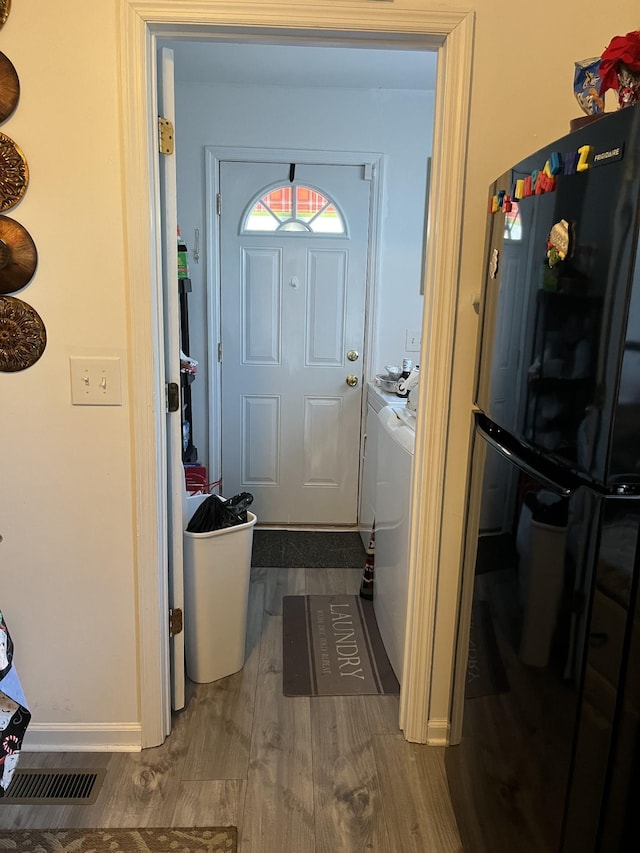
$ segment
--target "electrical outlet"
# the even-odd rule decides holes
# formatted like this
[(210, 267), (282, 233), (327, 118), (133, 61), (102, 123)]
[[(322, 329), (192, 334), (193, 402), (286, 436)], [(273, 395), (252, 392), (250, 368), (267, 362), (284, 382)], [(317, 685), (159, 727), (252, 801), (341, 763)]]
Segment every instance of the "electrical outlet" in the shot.
[(71, 389), (72, 405), (98, 405), (117, 406), (122, 405), (121, 378), (120, 373), (120, 357), (70, 357)]
[(419, 352), (421, 348), (421, 332), (418, 330), (406, 330), (406, 339), (405, 350), (408, 352)]

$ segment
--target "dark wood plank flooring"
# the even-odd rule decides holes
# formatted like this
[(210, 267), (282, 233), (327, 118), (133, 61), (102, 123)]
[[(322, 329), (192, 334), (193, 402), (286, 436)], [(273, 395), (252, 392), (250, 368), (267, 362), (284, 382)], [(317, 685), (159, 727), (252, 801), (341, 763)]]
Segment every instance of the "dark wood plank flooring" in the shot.
[(287, 594), (358, 593), (363, 568), (349, 569), (252, 568), (246, 665), (239, 673), (210, 684), (188, 684), (188, 706), (175, 716), (173, 731), (162, 746), (135, 754), (23, 753), (20, 767), (107, 768), (107, 778), (95, 803), (87, 806), (0, 805), (0, 827), (89, 827), (238, 825), (240, 853), (355, 853), (363, 850), (384, 853), (447, 853), (462, 850), (445, 779), (443, 749), (407, 743), (398, 728), (398, 698), (392, 696), (289, 698), (282, 695), (282, 597)]

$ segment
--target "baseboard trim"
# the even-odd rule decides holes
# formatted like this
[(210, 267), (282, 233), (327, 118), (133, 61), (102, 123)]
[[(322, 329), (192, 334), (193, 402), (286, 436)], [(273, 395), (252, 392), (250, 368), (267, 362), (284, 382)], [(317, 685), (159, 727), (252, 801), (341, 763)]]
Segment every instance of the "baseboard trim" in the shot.
[(140, 723), (122, 724), (104, 724), (100, 723), (80, 725), (74, 724), (45, 724), (31, 723), (28, 728), (22, 746), (24, 752), (137, 752), (141, 750), (141, 727)]
[(427, 744), (433, 746), (448, 746), (450, 742), (450, 723), (448, 719), (434, 720), (433, 719), (428, 721), (427, 730)]

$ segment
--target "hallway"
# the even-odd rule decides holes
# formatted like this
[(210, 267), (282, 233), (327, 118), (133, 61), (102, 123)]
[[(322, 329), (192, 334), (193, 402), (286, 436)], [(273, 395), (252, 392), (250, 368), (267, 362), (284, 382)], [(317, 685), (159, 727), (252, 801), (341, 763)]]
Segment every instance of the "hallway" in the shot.
[(442, 749), (407, 743), (397, 728), (398, 698), (393, 696), (287, 698), (282, 695), (282, 597), (289, 594), (358, 593), (363, 569), (296, 569), (252, 568), (246, 667), (238, 673), (210, 684), (188, 684), (188, 706), (175, 716), (173, 733), (161, 747), (137, 753), (23, 753), (21, 767), (107, 768), (107, 778), (93, 806), (0, 806), (0, 824), (5, 827), (78, 827), (238, 825), (239, 853), (351, 853), (366, 851), (414, 853), (453, 853), (462, 849), (448, 795)]

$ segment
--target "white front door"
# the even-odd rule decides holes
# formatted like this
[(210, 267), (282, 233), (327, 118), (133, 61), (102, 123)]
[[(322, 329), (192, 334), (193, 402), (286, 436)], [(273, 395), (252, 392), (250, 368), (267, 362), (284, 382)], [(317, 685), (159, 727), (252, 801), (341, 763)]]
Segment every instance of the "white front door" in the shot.
[[(224, 162), (220, 164), (221, 325), (222, 329), (222, 478), (225, 497), (247, 490), (253, 494), (258, 523), (313, 525), (356, 525), (357, 517), (362, 378), (370, 193), (370, 182), (365, 167), (328, 165)], [(293, 199), (294, 211), (290, 217), (276, 199)], [(318, 197), (332, 204), (319, 216)], [(254, 205), (269, 193), (272, 205)], [(246, 214), (256, 209), (256, 217), (247, 223)]]

